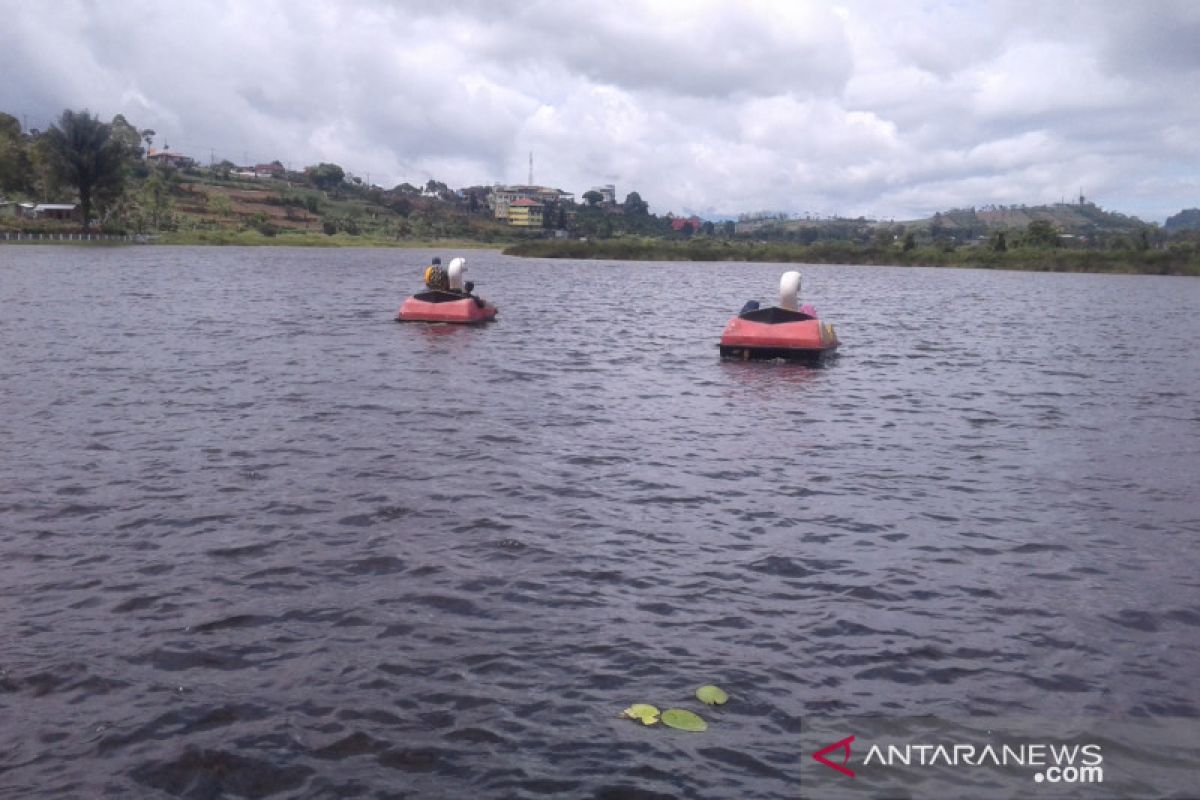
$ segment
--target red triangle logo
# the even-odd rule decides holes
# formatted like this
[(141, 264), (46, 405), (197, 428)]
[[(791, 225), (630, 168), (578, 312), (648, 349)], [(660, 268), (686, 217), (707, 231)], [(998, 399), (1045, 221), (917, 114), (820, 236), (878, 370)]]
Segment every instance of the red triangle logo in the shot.
[[(855, 736), (851, 735), (839, 741), (829, 745), (814, 753), (813, 758), (817, 761), (837, 771), (850, 777), (855, 777), (855, 772), (847, 767), (851, 756), (850, 744), (855, 740)], [(841, 764), (834, 763), (824, 756), (836, 750), (841, 750), (845, 753)]]

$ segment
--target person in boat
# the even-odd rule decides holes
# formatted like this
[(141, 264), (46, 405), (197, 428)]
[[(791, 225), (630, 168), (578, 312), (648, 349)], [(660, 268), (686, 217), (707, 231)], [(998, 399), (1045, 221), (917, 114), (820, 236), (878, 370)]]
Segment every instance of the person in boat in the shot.
[(441, 267), (441, 261), (440, 257), (433, 257), (431, 264), (424, 272), (424, 281), (427, 288), (431, 290), (438, 290), (447, 291), (449, 287), (448, 273)]

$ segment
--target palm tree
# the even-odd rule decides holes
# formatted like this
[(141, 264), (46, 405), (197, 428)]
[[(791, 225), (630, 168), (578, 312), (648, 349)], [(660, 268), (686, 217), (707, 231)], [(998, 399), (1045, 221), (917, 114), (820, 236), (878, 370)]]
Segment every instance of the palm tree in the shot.
[(105, 199), (119, 195), (123, 189), (124, 169), (127, 152), (122, 142), (112, 136), (112, 126), (101, 121), (86, 111), (74, 112), (68, 109), (63, 112), (57, 124), (50, 127), (46, 134), (54, 170), (63, 181), (78, 190), (84, 229), (88, 230), (93, 199)]

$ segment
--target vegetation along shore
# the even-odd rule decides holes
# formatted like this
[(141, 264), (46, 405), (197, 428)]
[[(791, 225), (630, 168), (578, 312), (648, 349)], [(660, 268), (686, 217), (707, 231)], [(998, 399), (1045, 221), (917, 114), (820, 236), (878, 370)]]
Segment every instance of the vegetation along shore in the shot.
[(920, 246), (907, 250), (850, 242), (834, 242), (806, 245), (784, 242), (765, 242), (698, 239), (684, 242), (657, 239), (624, 238), (607, 240), (526, 242), (509, 246), (502, 251), (507, 255), (552, 258), (670, 261), (720, 261), (949, 267), (1042, 271), (1200, 276), (1200, 256), (1195, 245), (1145, 250), (1115, 250), (1018, 247), (1001, 251), (975, 246)]
[(592, 187), (579, 196), (553, 187), (480, 185), (454, 189), (430, 177), (422, 186), (404, 182), (387, 190), (330, 162), (293, 169), (282, 161), (240, 165), (210, 157), (208, 165), (166, 146), (155, 148), (156, 132), (137, 128), (119, 114), (107, 123), (87, 112), (66, 110), (48, 131), (24, 130), (15, 116), (0, 112), (0, 246), (88, 233), (144, 243), (195, 245), (270, 245), (340, 247), (497, 247), (514, 256), (638, 260), (749, 261), (962, 267), (1051, 271), (1200, 275), (1200, 209), (1183, 210), (1160, 225), (1103, 209), (1085, 198), (1042, 206), (988, 206), (949, 210), (909, 221), (799, 217), (776, 213), (744, 213), (733, 219), (704, 220), (696, 216), (657, 215), (635, 190), (619, 202), (614, 185)]

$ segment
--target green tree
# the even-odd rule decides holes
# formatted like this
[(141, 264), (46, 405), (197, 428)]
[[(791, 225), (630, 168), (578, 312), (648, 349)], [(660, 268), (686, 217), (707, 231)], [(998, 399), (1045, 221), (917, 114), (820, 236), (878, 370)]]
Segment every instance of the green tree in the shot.
[(85, 231), (89, 228), (91, 211), (94, 202), (102, 204), (120, 196), (123, 189), (124, 168), (128, 159), (128, 154), (121, 141), (113, 137), (111, 125), (103, 123), (86, 111), (75, 112), (68, 109), (63, 112), (57, 124), (51, 126), (45, 135), (49, 151), (51, 169), (64, 182), (78, 190)]
[(6, 139), (0, 136), (0, 191), (18, 191), (22, 189), (24, 183), (22, 179), (21, 160), (23, 149), (17, 141)]
[(932, 220), (930, 227), (930, 233), (931, 237), (935, 242), (939, 240), (945, 235), (946, 229), (943, 223), (943, 218), (940, 212), (936, 212)]
[(29, 188), (31, 167), (21, 136), (21, 125), (15, 117), (0, 112), (0, 191), (24, 191)]
[(722, 224), (723, 236), (726, 238), (733, 238), (736, 233), (736, 223), (732, 220), (727, 220)]
[(148, 210), (153, 229), (158, 230), (162, 227), (163, 221), (169, 213), (172, 205), (171, 201), (172, 185), (171, 177), (159, 171), (155, 172), (146, 182), (143, 190), (144, 206)]
[(335, 164), (321, 162), (315, 166), (309, 166), (305, 168), (305, 174), (309, 181), (319, 189), (326, 191), (335, 189), (341, 185), (345, 178), (345, 172), (341, 167)]
[(915, 236), (911, 231), (905, 235), (902, 247), (903, 252), (908, 252), (914, 250), (916, 246)]
[(1055, 247), (1058, 243), (1058, 234), (1056, 228), (1047, 220), (1036, 220), (1029, 223), (1026, 229), (1025, 242), (1028, 246), (1042, 248)]
[(648, 213), (648, 204), (640, 196), (636, 191), (628, 194), (624, 204), (625, 214), (632, 216), (646, 216)]
[(131, 158), (141, 158), (143, 153), (141, 132), (129, 123), (123, 115), (117, 114), (111, 122), (112, 138), (119, 141)]
[(54, 168), (53, 163), (55, 159), (48, 136), (41, 134), (26, 150), (30, 164), (30, 187), (35, 195), (46, 202), (64, 199), (65, 191), (64, 184)]
[(0, 140), (8, 140), (15, 141), (20, 139), (21, 133), (21, 124), (17, 118), (6, 113), (0, 112)]
[(991, 245), (993, 251), (998, 252), (1006, 252), (1007, 250), (1006, 236), (1004, 231), (998, 231), (993, 237)]
[(589, 190), (582, 195), (582, 199), (586, 201), (589, 206), (595, 206), (603, 200), (603, 194), (594, 190)]

